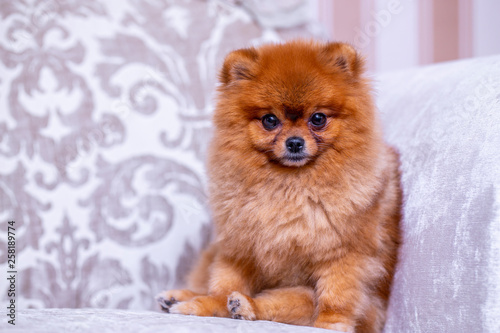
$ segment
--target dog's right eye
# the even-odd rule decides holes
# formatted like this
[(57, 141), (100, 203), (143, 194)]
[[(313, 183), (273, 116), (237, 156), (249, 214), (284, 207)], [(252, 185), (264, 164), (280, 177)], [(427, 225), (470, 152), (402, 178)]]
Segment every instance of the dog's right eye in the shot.
[(267, 114), (262, 117), (262, 123), (265, 129), (268, 130), (272, 130), (276, 128), (279, 124), (280, 123), (278, 118), (275, 115), (271, 114)]

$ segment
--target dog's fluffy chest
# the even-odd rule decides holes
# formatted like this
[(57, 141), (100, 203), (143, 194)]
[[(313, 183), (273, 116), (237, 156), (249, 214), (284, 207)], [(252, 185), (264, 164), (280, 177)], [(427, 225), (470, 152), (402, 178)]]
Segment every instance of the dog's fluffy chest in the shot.
[[(276, 186), (275, 191), (253, 191), (228, 199), (232, 207), (239, 207), (232, 211), (221, 230), (220, 235), (239, 249), (244, 256), (253, 256), (258, 264), (278, 271), (305, 267), (308, 263), (324, 259), (325, 255), (333, 252), (341, 243), (336, 225), (339, 224), (339, 214), (336, 214), (335, 207), (327, 191), (323, 193), (312, 193), (307, 187)], [(239, 226), (238, 230), (234, 230), (234, 226)], [(240, 220), (245, 217), (245, 221)]]
[(273, 200), (263, 200), (263, 198), (257, 199), (259, 205), (269, 211), (267, 221), (263, 215), (259, 220), (255, 221), (256, 231), (262, 241), (261, 246), (266, 249), (276, 247), (283, 249), (288, 249), (287, 252), (292, 253), (297, 248), (302, 253), (307, 252), (310, 248), (314, 253), (321, 247), (333, 247), (338, 237), (335, 230), (334, 225), (338, 221), (330, 202), (325, 203), (323, 199), (319, 199), (318, 193), (312, 193), (306, 189), (293, 189), (293, 188), (283, 193), (277, 193)]

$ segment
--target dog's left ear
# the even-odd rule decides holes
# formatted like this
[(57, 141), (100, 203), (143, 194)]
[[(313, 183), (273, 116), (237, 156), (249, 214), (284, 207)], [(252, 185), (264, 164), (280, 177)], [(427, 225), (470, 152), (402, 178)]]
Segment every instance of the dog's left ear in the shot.
[(233, 51), (226, 56), (224, 63), (219, 76), (220, 83), (226, 84), (238, 80), (250, 80), (254, 78), (254, 72), (258, 58), (258, 52), (253, 48), (249, 48), (245, 49), (241, 49)]
[(364, 60), (352, 46), (346, 43), (339, 43), (335, 42), (333, 43), (329, 43), (325, 45), (320, 53), (320, 60), (327, 64), (332, 66), (336, 69), (350, 74), (354, 77), (358, 77), (364, 70)]

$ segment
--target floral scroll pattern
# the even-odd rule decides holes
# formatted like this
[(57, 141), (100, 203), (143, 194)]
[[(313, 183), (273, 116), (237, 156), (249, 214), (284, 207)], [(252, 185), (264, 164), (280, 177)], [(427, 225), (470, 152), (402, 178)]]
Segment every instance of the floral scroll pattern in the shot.
[[(210, 0), (150, 0), (106, 1), (20, 0), (0, 3), (0, 217), (0, 233), (6, 231), (6, 221), (16, 220), (20, 300), (21, 307), (68, 307), (153, 308), (152, 296), (160, 289), (178, 286), (201, 249), (210, 239), (211, 229), (205, 191), (204, 158), (211, 131), (210, 122), (217, 71), (225, 54), (232, 49), (281, 38), (292, 30), (260, 27), (254, 15), (234, 1)], [(5, 264), (5, 236), (0, 241), (0, 266)], [(295, 26), (293, 31), (308, 36), (307, 28)]]

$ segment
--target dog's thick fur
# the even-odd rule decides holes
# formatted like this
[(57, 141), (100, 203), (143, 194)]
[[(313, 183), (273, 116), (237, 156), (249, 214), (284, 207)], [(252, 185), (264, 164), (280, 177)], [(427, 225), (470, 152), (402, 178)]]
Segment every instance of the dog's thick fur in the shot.
[[(400, 238), (399, 231), (401, 196), (397, 153), (384, 143), (376, 116), (369, 83), (363, 76), (363, 61), (353, 48), (347, 44), (294, 41), (288, 43), (238, 50), (228, 55), (221, 71), (218, 101), (214, 116), (215, 134), (210, 146), (208, 167), (210, 199), (216, 230), (216, 239), (205, 252), (189, 277), (190, 290), (174, 290), (162, 292), (157, 299), (166, 312), (195, 315), (230, 317), (251, 320), (268, 320), (333, 329), (349, 332), (380, 332), (383, 327)], [(304, 143), (302, 158), (288, 158), (287, 141), (291, 137), (301, 137)], [(279, 121), (275, 128), (265, 128), (263, 118), (272, 113)], [(315, 127), (311, 120), (315, 112), (326, 115), (326, 124)]]

